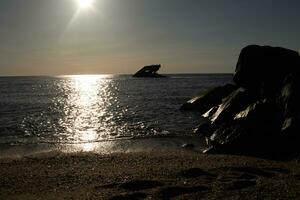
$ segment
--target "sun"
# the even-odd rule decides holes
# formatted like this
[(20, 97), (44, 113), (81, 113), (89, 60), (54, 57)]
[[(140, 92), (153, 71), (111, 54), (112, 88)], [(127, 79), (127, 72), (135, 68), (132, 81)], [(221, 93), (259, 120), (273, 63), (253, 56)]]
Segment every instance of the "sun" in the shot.
[(77, 0), (78, 2), (79, 8), (82, 9), (87, 9), (92, 8), (94, 1), (95, 0)]

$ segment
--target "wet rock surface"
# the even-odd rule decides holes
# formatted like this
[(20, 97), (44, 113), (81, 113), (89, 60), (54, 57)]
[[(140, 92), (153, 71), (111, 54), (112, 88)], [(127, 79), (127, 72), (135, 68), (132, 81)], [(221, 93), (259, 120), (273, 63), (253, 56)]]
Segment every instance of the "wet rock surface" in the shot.
[[(200, 97), (193, 99), (182, 106), (184, 108), (188, 107), (190, 110), (201, 111), (203, 115), (208, 121), (202, 124), (197, 128), (196, 133), (200, 134), (206, 138), (208, 148), (203, 152), (212, 153), (219, 153), (256, 156), (274, 159), (292, 159), (299, 156), (300, 128), (300, 108), (299, 104), (300, 100), (300, 57), (297, 52), (288, 49), (277, 47), (251, 45), (246, 47), (241, 51), (233, 80), (236, 85), (220, 87)], [(210, 100), (214, 101), (207, 103)]]
[(181, 106), (180, 110), (196, 110), (203, 114), (204, 113), (209, 109), (222, 103), (222, 99), (227, 96), (231, 93), (237, 89), (237, 86), (232, 84), (227, 84), (227, 85), (219, 87), (217, 87), (209, 91), (202, 95), (196, 97), (190, 100)]

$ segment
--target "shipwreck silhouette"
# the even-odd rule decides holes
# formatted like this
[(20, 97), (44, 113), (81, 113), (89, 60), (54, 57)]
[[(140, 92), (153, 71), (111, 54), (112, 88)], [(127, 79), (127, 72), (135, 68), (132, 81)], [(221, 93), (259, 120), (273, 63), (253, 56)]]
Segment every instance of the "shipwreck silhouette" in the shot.
[(157, 65), (152, 65), (146, 66), (141, 69), (133, 75), (133, 77), (137, 77), (154, 78), (160, 78), (167, 77), (162, 75), (161, 75), (156, 72), (161, 68), (161, 65), (159, 64)]

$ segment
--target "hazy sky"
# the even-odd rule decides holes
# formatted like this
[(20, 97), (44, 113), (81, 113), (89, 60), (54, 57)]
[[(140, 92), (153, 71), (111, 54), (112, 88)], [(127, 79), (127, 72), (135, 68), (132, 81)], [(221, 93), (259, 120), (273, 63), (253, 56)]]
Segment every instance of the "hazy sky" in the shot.
[(300, 47), (300, 0), (175, 0), (95, 0), (94, 9), (78, 10), (78, 0), (0, 0), (0, 75), (41, 75), (110, 73), (124, 74), (133, 73), (142, 65), (162, 63), (162, 73), (186, 73), (233, 72), (241, 48), (249, 44), (264, 44), (287, 47), (299, 51)]

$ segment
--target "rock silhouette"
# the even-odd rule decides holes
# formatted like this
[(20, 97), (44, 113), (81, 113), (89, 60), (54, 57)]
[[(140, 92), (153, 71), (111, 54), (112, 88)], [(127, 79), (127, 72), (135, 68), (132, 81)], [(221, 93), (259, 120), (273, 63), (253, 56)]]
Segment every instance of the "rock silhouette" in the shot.
[(161, 65), (149, 65), (144, 67), (133, 75), (133, 77), (137, 77), (152, 78), (159, 78), (166, 77), (157, 73), (157, 72), (161, 67)]
[(181, 106), (180, 110), (196, 110), (202, 113), (203, 114), (210, 108), (220, 104), (221, 102), (222, 104), (222, 99), (231, 93), (238, 88), (236, 85), (231, 84), (227, 84), (227, 85), (219, 87), (217, 87), (200, 96), (198, 96), (190, 100)]
[(251, 45), (246, 47), (241, 51), (236, 68), (235, 73), (233, 80), (238, 86), (243, 87), (247, 89), (247, 91), (255, 93), (261, 97), (268, 96), (276, 94), (283, 81), (288, 74), (293, 73), (291, 74), (299, 73), (300, 63), (299, 56), (298, 52), (291, 50), (279, 47), (261, 46), (255, 45)]
[(246, 47), (241, 51), (233, 80), (236, 85), (219, 87), (208, 92), (195, 100), (191, 100), (182, 106), (182, 109), (199, 110), (208, 121), (202, 124), (200, 124), (196, 132), (203, 135), (206, 139), (208, 147), (204, 152), (211, 153), (234, 154), (256, 156), (277, 159), (291, 159), (299, 156), (300, 127), (300, 57), (297, 52), (285, 48), (277, 47), (251, 45)]

